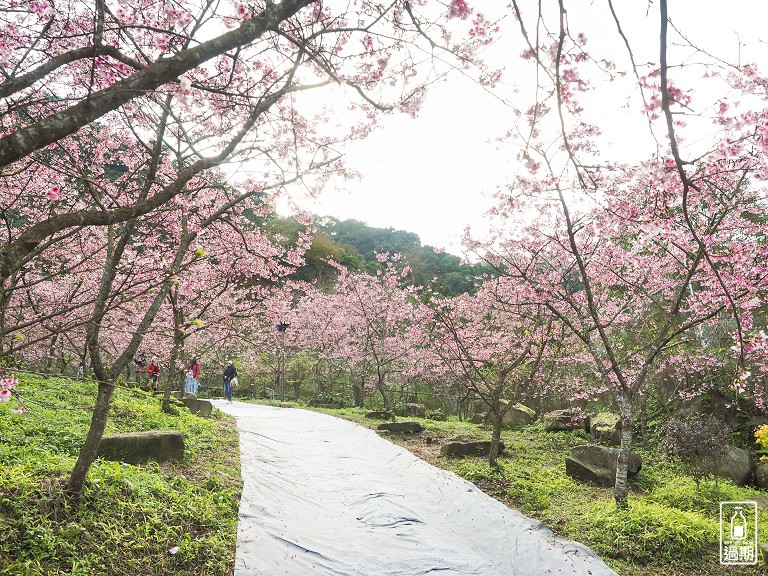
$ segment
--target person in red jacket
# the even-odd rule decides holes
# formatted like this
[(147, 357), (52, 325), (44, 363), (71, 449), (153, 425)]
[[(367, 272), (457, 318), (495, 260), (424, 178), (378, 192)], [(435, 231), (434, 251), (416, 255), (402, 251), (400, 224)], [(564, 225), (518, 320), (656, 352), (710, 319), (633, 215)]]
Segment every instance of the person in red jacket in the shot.
[(200, 364), (195, 357), (191, 362), (186, 373), (185, 388), (185, 392), (197, 394), (199, 385), (198, 378), (200, 370)]
[(147, 371), (149, 379), (149, 385), (152, 390), (155, 391), (157, 390), (157, 384), (160, 373), (160, 368), (157, 362), (156, 358), (152, 358)]

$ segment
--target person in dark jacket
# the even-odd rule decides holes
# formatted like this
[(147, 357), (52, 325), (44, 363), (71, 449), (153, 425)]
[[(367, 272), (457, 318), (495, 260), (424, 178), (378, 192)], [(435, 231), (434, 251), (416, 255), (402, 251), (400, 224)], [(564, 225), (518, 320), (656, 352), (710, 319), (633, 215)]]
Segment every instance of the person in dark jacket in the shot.
[(228, 401), (232, 403), (232, 380), (237, 377), (237, 371), (233, 364), (232, 360), (228, 360), (225, 368), (223, 373), (223, 377), (224, 393)]
[(135, 370), (136, 381), (137, 385), (141, 385), (141, 378), (146, 366), (146, 358), (144, 353), (140, 353), (137, 357), (134, 358)]

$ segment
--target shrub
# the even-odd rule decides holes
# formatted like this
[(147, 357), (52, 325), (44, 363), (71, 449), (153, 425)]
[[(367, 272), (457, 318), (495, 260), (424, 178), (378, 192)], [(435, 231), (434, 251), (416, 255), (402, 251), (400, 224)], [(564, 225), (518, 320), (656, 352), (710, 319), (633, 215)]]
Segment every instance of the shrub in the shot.
[(753, 498), (754, 491), (746, 488), (741, 488), (727, 480), (721, 480), (717, 482), (696, 482), (693, 478), (685, 476), (678, 476), (670, 479), (665, 485), (655, 488), (648, 496), (649, 501), (669, 507), (673, 507), (681, 510), (697, 512), (712, 518), (718, 518), (720, 502), (749, 500)]
[(631, 501), (627, 510), (616, 509), (615, 504), (603, 501), (591, 506), (586, 516), (582, 518), (591, 534), (590, 545), (599, 554), (605, 554), (612, 557), (621, 557), (644, 563), (652, 560), (657, 564), (683, 559), (697, 559), (703, 554), (717, 548), (719, 541), (718, 522), (697, 512), (679, 510), (651, 502)]
[(765, 455), (768, 454), (768, 424), (763, 424), (757, 428), (754, 434), (755, 440), (760, 447), (758, 451), (761, 455), (760, 460), (764, 461), (768, 460), (768, 456)]
[(446, 420), (446, 416), (444, 412), (439, 409), (437, 409), (430, 412), (429, 411), (428, 417), (429, 419), (437, 421), (444, 421)]
[(718, 461), (722, 458), (725, 450), (729, 445), (729, 440), (724, 423), (715, 417), (707, 414), (691, 413), (671, 418), (663, 427), (665, 436), (661, 443), (662, 449), (671, 456), (677, 457), (688, 465), (692, 470), (694, 479), (698, 484), (702, 478), (715, 473)]

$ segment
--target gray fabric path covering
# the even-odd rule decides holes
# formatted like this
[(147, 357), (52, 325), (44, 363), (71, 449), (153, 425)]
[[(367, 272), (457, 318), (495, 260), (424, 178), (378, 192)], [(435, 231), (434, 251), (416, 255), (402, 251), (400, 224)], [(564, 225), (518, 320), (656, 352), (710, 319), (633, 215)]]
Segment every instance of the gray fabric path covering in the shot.
[(442, 471), (378, 436), (375, 432), (345, 420), (305, 410), (215, 401), (216, 406), (236, 417), (240, 434), (243, 492), (241, 501), (235, 569), (235, 576), (321, 575), (370, 576), (411, 576), (432, 574), (497, 576), (617, 576), (591, 550), (578, 543), (556, 539), (544, 525), (504, 506), (455, 474)]

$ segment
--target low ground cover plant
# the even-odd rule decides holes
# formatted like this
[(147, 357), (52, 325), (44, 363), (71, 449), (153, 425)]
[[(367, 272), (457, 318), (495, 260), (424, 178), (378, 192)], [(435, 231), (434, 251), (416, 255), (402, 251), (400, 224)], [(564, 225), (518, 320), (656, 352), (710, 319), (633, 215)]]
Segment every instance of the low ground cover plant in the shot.
[(182, 408), (163, 414), (159, 400), (133, 390), (117, 389), (106, 433), (146, 430), (176, 429), (185, 435), (185, 454), (182, 460), (171, 464), (134, 465), (98, 460), (90, 471), (82, 503), (76, 510), (70, 506), (62, 490), (88, 427), (96, 386), (93, 382), (20, 375), (17, 389), (28, 409), (22, 414), (12, 414), (13, 402), (0, 404), (0, 529), (0, 574), (32, 576), (54, 574), (81, 576), (97, 574), (129, 574), (139, 576), (164, 574), (213, 575), (232, 573), (240, 489), (239, 457), (235, 424), (217, 410), (212, 419), (197, 418)]

